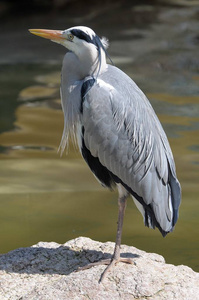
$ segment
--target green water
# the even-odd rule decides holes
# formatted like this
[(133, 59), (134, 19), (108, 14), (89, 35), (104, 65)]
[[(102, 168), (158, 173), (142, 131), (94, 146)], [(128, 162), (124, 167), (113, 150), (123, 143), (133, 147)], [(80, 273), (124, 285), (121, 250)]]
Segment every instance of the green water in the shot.
[[(63, 126), (63, 118), (60, 104), (59, 91), (61, 60), (54, 63), (49, 63), (44, 60), (43, 64), (34, 62), (34, 55), (38, 56), (36, 46), (30, 62), (4, 64), (0, 65), (0, 80), (2, 84), (0, 94), (0, 253), (4, 253), (13, 249), (32, 245), (40, 241), (54, 241), (61, 243), (79, 236), (86, 236), (99, 241), (115, 241), (117, 214), (117, 193), (103, 189), (95, 179), (77, 151), (71, 147), (67, 156), (60, 157), (57, 151), (61, 138)], [(159, 117), (168, 136), (175, 159), (178, 177), (182, 186), (182, 204), (180, 208), (180, 217), (174, 232), (163, 238), (157, 230), (151, 230), (145, 227), (141, 216), (135, 207), (133, 201), (129, 199), (125, 217), (122, 242), (150, 252), (155, 252), (163, 255), (168, 263), (185, 264), (199, 272), (199, 183), (199, 77), (197, 56), (198, 44), (191, 44), (192, 40), (188, 40), (189, 34), (184, 37), (183, 33), (176, 31), (175, 45), (169, 34), (174, 34), (173, 29), (165, 16), (171, 21), (171, 11), (164, 9), (159, 18), (160, 23), (149, 27), (142, 26), (143, 34), (131, 42), (132, 27), (119, 30), (112, 35), (113, 29), (106, 32), (112, 41), (110, 52), (112, 58), (115, 63), (132, 77), (148, 96)], [(48, 44), (43, 51), (47, 53), (51, 50), (51, 56), (55, 55)], [(161, 42), (162, 30), (166, 35), (165, 39), (169, 44)], [(154, 49), (155, 45), (161, 45), (160, 50)], [(187, 45), (180, 42), (186, 38)], [(183, 10), (184, 14), (190, 10)], [(35, 43), (40, 44), (39, 39)], [(95, 26), (100, 28), (99, 24)]]

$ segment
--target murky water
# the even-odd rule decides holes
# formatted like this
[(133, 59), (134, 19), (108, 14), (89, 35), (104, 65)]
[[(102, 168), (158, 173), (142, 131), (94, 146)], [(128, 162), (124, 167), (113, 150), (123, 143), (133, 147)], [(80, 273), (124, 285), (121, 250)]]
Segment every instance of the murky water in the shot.
[[(71, 147), (68, 155), (61, 158), (57, 151), (63, 130), (63, 120), (59, 96), (59, 87), (61, 62), (50, 64), (44, 61), (44, 64), (27, 63), (21, 64), (1, 64), (0, 80), (3, 84), (0, 93), (0, 170), (0, 234), (1, 240), (0, 249), (1, 253), (20, 247), (28, 246), (41, 241), (55, 241), (61, 243), (79, 236), (86, 236), (100, 241), (115, 240), (117, 215), (117, 193), (105, 190), (99, 185), (78, 153)], [(182, 186), (183, 199), (180, 211), (180, 217), (174, 232), (163, 239), (158, 231), (150, 230), (143, 225), (142, 217), (135, 207), (133, 201), (129, 199), (125, 217), (123, 236), (123, 243), (135, 246), (146, 251), (156, 252), (163, 255), (169, 263), (180, 264), (185, 264), (199, 272), (199, 263), (198, 259), (199, 249), (199, 183), (199, 86), (198, 61), (195, 54), (198, 50), (198, 44), (192, 42), (194, 29), (190, 30), (189, 26), (183, 21), (170, 29), (171, 37), (167, 31), (164, 40), (159, 40), (161, 32), (166, 24), (170, 27), (165, 20), (171, 21), (172, 9), (167, 9), (159, 14), (160, 25), (153, 24), (150, 28), (122, 28), (116, 37), (114, 33), (110, 52), (115, 64), (129, 74), (146, 93), (157, 113), (168, 136), (175, 158), (178, 176)], [(178, 42), (172, 40), (175, 31), (179, 40), (187, 44), (180, 47)], [(183, 27), (191, 33), (182, 37), (183, 30), (177, 31), (176, 26)], [(160, 49), (145, 49), (146, 45), (152, 48), (159, 44)], [(111, 31), (106, 32), (107, 36), (112, 36)]]

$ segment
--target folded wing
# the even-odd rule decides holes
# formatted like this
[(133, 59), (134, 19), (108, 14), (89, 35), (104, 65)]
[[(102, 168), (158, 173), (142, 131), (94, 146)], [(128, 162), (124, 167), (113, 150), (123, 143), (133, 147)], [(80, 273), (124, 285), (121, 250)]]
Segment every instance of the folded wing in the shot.
[[(178, 211), (181, 195), (179, 182), (176, 177), (175, 166), (171, 150), (167, 138), (161, 125), (153, 109), (144, 94), (130, 78), (117, 68), (110, 66), (108, 71), (100, 76), (83, 98), (81, 123), (83, 127), (83, 144), (82, 149), (85, 153), (83, 155), (86, 160), (87, 153), (90, 157), (90, 164), (87, 162), (92, 170), (103, 184), (103, 174), (110, 177), (109, 181), (119, 182), (132, 194), (138, 203), (145, 220), (146, 225), (153, 228), (158, 227), (163, 235), (172, 230), (178, 218)], [(101, 166), (100, 176), (97, 176), (94, 165)], [(128, 89), (123, 90), (122, 83), (124, 80)]]

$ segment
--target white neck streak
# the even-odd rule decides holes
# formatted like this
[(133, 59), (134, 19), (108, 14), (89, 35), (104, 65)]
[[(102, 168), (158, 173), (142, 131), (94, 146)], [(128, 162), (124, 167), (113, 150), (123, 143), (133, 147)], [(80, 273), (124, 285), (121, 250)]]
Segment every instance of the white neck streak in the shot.
[(105, 53), (103, 49), (101, 49), (101, 54), (99, 54), (97, 49), (95, 45), (86, 43), (79, 53), (78, 50), (71, 52), (66, 53), (63, 62), (62, 70), (61, 87), (61, 93), (62, 107), (64, 114), (64, 129), (60, 149), (62, 153), (68, 142), (69, 134), (73, 138), (74, 142), (76, 139), (76, 129), (78, 125), (79, 119), (81, 99), (81, 88), (83, 80), (88, 76), (92, 76), (96, 77), (105, 71), (107, 67), (106, 61), (106, 57)]
[(107, 66), (106, 61), (106, 57), (105, 53), (102, 48), (101, 53), (101, 58), (95, 45), (91, 44), (89, 44), (79, 51), (69, 52), (65, 55), (63, 63), (62, 74), (66, 80), (71, 82), (72, 81), (82, 80), (86, 77), (89, 76), (93, 76), (95, 77), (105, 71)]

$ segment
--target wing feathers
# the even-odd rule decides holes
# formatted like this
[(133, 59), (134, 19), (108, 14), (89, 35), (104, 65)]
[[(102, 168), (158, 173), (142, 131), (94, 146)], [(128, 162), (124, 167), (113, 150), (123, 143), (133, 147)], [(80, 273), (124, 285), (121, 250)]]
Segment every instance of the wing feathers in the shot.
[(159, 229), (165, 232), (171, 231), (178, 217), (177, 213), (180, 202), (180, 185), (176, 178), (174, 160), (166, 136), (149, 102), (133, 81), (122, 72), (117, 70), (121, 78), (125, 76), (125, 81), (124, 86), (129, 86), (128, 90), (124, 90), (122, 86), (118, 86), (115, 77), (100, 75), (100, 85), (97, 81), (87, 94), (83, 106), (82, 123), (85, 129), (84, 138), (86, 146), (94, 157), (98, 157), (100, 163), (116, 176), (137, 195), (142, 198), (145, 204), (150, 206), (155, 216), (156, 222), (150, 212), (146, 213), (146, 223), (160, 227)]

